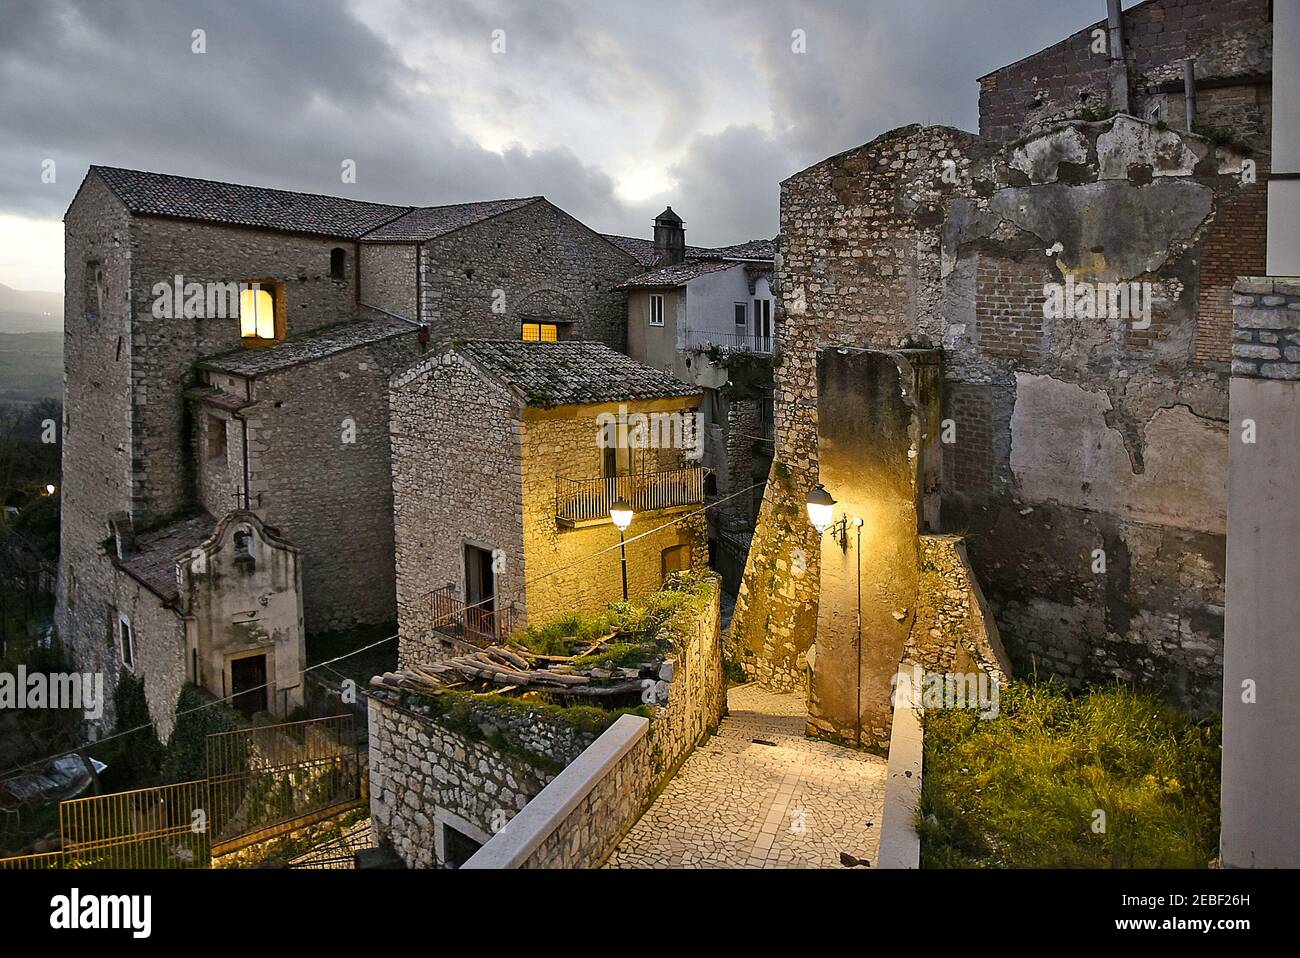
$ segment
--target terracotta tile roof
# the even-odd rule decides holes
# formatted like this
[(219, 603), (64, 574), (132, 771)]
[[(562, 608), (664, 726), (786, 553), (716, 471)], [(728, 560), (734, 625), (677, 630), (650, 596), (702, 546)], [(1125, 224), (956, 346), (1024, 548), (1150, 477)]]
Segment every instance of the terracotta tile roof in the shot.
[(121, 567), (162, 599), (166, 603), (174, 601), (178, 598), (175, 566), (177, 557), (192, 550), (213, 534), (218, 520), (206, 513), (201, 513), (137, 535), (135, 550), (119, 562)]
[(368, 242), (423, 242), (503, 213), (512, 211), (542, 200), (540, 196), (533, 197), (476, 202), (444, 206), (417, 208), (365, 235), (364, 240)]
[(410, 211), (410, 207), (373, 203), (325, 195), (301, 193), (112, 167), (92, 166), (91, 171), (96, 172), (131, 211), (137, 213), (354, 239)]
[(734, 269), (740, 267), (742, 263), (732, 260), (708, 259), (688, 260), (681, 264), (653, 269), (630, 279), (618, 285), (616, 289), (665, 288), (679, 287), (702, 275)]
[(702, 390), (684, 383), (670, 374), (642, 364), (600, 343), (575, 341), (552, 343), (537, 343), (517, 341), (471, 340), (452, 344), (450, 351), (464, 356), (484, 372), (505, 385), (519, 388), (529, 404), (543, 407), (699, 396)]
[(406, 333), (415, 334), (419, 327), (414, 323), (399, 319), (383, 317), (337, 324), (317, 330), (301, 338), (289, 339), (273, 347), (239, 349), (202, 359), (196, 364), (198, 368), (248, 377), (256, 377), (320, 359), (350, 349), (374, 343)]

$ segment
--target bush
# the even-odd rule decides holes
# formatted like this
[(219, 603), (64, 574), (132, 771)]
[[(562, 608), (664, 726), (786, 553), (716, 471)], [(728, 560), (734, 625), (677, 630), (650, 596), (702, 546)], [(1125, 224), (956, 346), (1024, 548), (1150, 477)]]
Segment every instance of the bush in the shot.
[(206, 737), (210, 734), (231, 731), (243, 725), (240, 715), (224, 705), (214, 705), (212, 696), (191, 685), (185, 685), (179, 695), (176, 708), (177, 716), (161, 767), (162, 782), (170, 783), (190, 781), (204, 778), (206, 774)]
[(1219, 727), (1199, 723), (1160, 704), (1154, 697), (1117, 686), (1075, 696), (1058, 680), (1040, 684), (1016, 682), (1002, 688), (999, 717), (982, 722), (973, 710), (942, 710), (927, 712), (920, 823), (923, 867), (1205, 868), (1217, 855), (1219, 807)]

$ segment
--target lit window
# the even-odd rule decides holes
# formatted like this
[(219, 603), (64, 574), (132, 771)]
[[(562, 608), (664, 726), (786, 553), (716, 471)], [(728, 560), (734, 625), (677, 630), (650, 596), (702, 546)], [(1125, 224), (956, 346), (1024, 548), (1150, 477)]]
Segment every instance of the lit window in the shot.
[(275, 327), (274, 299), (270, 291), (255, 285), (241, 290), (240, 301), (241, 336), (246, 339), (275, 340)]
[(649, 326), (662, 327), (665, 325), (664, 316), (664, 296), (653, 293), (650, 297), (650, 307)]
[(522, 340), (530, 342), (558, 342), (558, 325), (553, 323), (525, 322), (522, 325)]

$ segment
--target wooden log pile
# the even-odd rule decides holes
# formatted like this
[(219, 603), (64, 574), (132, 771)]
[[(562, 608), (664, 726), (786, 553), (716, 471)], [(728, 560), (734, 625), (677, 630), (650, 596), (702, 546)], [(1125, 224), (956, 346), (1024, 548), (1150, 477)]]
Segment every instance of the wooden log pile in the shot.
[[(399, 673), (387, 672), (371, 679), (373, 688), (411, 691), (435, 696), (451, 688), (461, 688), (470, 683), (485, 683), (495, 692), (519, 690), (542, 691), (576, 697), (607, 697), (642, 691), (643, 682), (638, 669), (580, 670), (571, 665), (581, 657), (537, 655), (526, 649), (496, 645), (448, 659), (409, 668)], [(594, 644), (583, 655), (588, 655), (612, 637), (612, 633)]]

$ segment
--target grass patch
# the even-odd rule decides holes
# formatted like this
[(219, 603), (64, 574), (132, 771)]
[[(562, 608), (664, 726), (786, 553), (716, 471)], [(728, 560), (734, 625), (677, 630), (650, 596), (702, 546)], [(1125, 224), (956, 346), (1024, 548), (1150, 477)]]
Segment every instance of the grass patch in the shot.
[[(927, 712), (920, 826), (923, 868), (1205, 868), (1218, 855), (1220, 727), (1197, 723), (1146, 695), (1118, 686), (1075, 696), (1059, 680), (1043, 683), (1013, 682), (1001, 690), (1000, 717), (983, 722), (973, 710), (943, 710)], [(1105, 831), (1095, 832), (1096, 809), (1105, 813)]]

